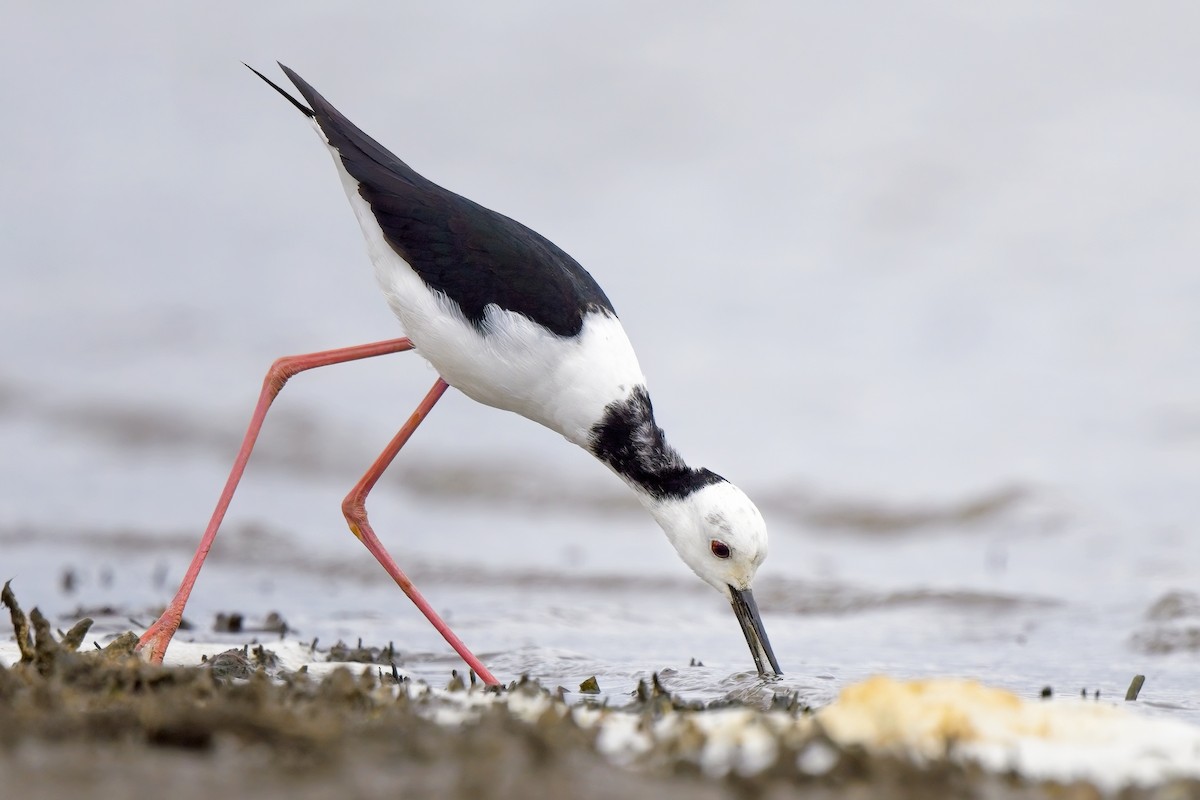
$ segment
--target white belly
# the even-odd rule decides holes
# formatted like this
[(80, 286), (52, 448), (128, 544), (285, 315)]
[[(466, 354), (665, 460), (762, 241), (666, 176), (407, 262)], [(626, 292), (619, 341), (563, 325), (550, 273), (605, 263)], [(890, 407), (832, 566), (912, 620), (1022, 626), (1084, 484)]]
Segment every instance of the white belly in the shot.
[(481, 333), (467, 321), (455, 304), (440, 293), (432, 291), (384, 239), (383, 232), (365, 200), (358, 194), (358, 184), (345, 170), (335, 151), (334, 159), (356, 217), (360, 222), (381, 289), (418, 352), (432, 364), (446, 382), (480, 403), (514, 412), (555, 430), (574, 443), (586, 447), (592, 426), (602, 418), (606, 404), (625, 399), (635, 386), (646, 383), (637, 358), (617, 317), (595, 312), (586, 315), (579, 336), (559, 338), (522, 315), (488, 305)]

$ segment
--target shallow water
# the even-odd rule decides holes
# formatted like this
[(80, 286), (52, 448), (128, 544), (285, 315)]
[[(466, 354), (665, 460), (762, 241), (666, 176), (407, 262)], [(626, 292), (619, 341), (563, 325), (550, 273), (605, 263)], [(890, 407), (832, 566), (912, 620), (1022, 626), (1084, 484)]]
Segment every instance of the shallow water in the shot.
[[(1190, 5), (1098, 14), (1091, 5), (926, 6), (915, 16), (881, 3), (871, 12), (775, 4), (734, 12), (626, 8), (601, 15), (530, 3), (491, 18), (377, 5), (330, 17), (238, 8), (236, 27), (216, 8), (115, 13), (22, 8), (4, 34), (2, 100), (17, 124), (0, 129), (0, 147), (17, 154), (0, 189), (0, 342), (0, 571), (50, 614), (108, 603), (148, 623), (145, 610), (169, 598), (216, 498), (266, 366), (276, 355), (396, 336), (326, 156), (302, 122), (237, 63), (289, 62), (363, 126), (433, 178), (533, 225), (579, 258), (608, 290), (639, 350), (663, 425), (686, 456), (735, 480), (761, 503), (774, 537), (756, 592), (785, 675), (778, 685), (818, 704), (863, 675), (968, 675), (1033, 696), (1043, 687), (1119, 697), (1135, 672), (1148, 675), (1141, 705), (1197, 721), (1195, 609), (1151, 620), (1149, 610), (1168, 593), (1193, 591), (1200, 568), (1200, 410), (1199, 184)], [(594, 673), (605, 692), (624, 693), (653, 669), (681, 694), (707, 699), (761, 691), (732, 613), (688, 572), (614, 477), (551, 434), (450, 393), (370, 500), (376, 529), (463, 638), (504, 678), (527, 672), (571, 688)], [(188, 611), (202, 639), (217, 611), (282, 612), (299, 636), (398, 644), (410, 669), (439, 680), (458, 662), (344, 529), (338, 503), (435, 377), (414, 358), (401, 356), (297, 377), (280, 401)]]

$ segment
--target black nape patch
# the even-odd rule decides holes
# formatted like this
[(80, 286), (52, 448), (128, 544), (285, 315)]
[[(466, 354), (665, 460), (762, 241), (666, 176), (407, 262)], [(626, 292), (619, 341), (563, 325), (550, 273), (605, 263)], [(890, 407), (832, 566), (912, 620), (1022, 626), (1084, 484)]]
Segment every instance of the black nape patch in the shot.
[(657, 499), (683, 499), (705, 486), (725, 481), (722, 477), (706, 469), (695, 469), (688, 466), (677, 452), (666, 442), (664, 432), (655, 422), (650, 396), (645, 386), (637, 386), (626, 400), (609, 403), (601, 421), (591, 428), (590, 447), (593, 454), (616, 472)]

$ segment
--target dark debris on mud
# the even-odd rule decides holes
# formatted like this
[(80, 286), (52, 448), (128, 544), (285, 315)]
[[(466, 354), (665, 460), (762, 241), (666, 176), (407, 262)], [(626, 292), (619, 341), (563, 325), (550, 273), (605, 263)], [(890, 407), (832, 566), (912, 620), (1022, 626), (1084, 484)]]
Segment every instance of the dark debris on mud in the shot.
[[(135, 654), (136, 636), (127, 632), (101, 650), (79, 649), (91, 620), (83, 620), (57, 638), (36, 608), (26, 616), (6, 583), (3, 594), (20, 652), (20, 662), (0, 670), (0, 787), (19, 787), (22, 800), (64, 797), (134, 796), (149, 786), (169, 786), (173, 800), (210, 799), (215, 791), (242, 794), (252, 785), (255, 796), (289, 798), (433, 796), (451, 798), (607, 797), (705, 800), (709, 798), (901, 798), (952, 797), (1000, 799), (1033, 797), (1088, 798), (1097, 796), (1089, 786), (1031, 786), (1012, 776), (996, 776), (948, 763), (923, 767), (839, 746), (817, 734), (802, 741), (785, 741), (777, 764), (754, 776), (709, 777), (679, 752), (663, 752), (631, 769), (611, 765), (597, 750), (595, 730), (579, 726), (561, 703), (551, 702), (536, 721), (523, 720), (503, 703), (485, 704), (468, 723), (447, 726), (429, 718), (430, 695), (415, 700), (375, 665), (357, 675), (342, 667), (323, 678), (278, 669), (264, 648), (235, 650), (215, 656), (200, 668), (149, 666)], [(640, 715), (647, 726), (666, 713), (697, 713), (654, 681), (641, 686), (628, 711)], [(832, 758), (829, 768), (814, 776), (799, 769), (800, 755), (817, 746)], [(535, 681), (523, 680), (494, 693), (554, 697)], [(1155, 792), (1126, 793), (1121, 798), (1169, 797)], [(460, 691), (482, 691), (455, 677)]]
[(360, 637), (356, 646), (349, 646), (340, 640), (330, 648), (326, 660), (332, 662), (350, 662), (383, 665), (398, 665), (400, 661), (400, 655), (393, 643), (389, 642), (386, 647), (364, 646)]
[(1130, 642), (1134, 649), (1147, 654), (1156, 655), (1177, 652), (1200, 652), (1200, 594), (1191, 591), (1176, 590), (1165, 593), (1146, 610), (1144, 626), (1132, 635)]

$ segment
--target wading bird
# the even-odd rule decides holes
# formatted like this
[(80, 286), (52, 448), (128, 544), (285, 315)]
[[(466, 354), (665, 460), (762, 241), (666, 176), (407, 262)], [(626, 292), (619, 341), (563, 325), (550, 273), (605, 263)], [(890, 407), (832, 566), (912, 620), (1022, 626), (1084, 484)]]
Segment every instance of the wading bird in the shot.
[(364, 502), (373, 485), (450, 385), (478, 402), (515, 413), (550, 428), (599, 459), (629, 485), (690, 569), (730, 601), (760, 674), (780, 674), (750, 586), (767, 552), (767, 531), (759, 511), (741, 490), (710, 470), (690, 467), (670, 445), (656, 422), (643, 373), (611, 302), (590, 274), (556, 245), (522, 224), (432, 183), (360, 130), (292, 70), (280, 65), (308, 106), (256, 70), (252, 70), (309, 118), (329, 150), (363, 232), (381, 289), (406, 334), (405, 338), (278, 359), (269, 370), (245, 437), (213, 515), (179, 589), (164, 613), (142, 636), (138, 647), (149, 660), (160, 663), (246, 464), (270, 404), (291, 376), (306, 369), (415, 349), (440, 375), (410, 418), (342, 503), (348, 526), (466, 663), (489, 685), (498, 681), (439, 617), (383, 547), (368, 522)]

